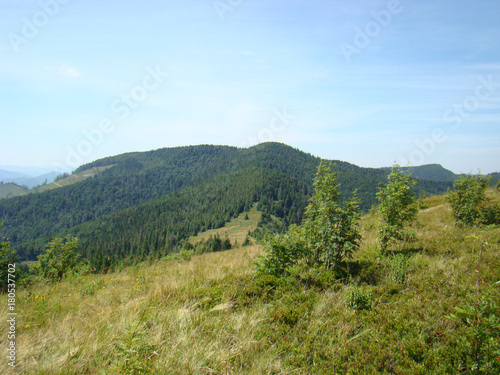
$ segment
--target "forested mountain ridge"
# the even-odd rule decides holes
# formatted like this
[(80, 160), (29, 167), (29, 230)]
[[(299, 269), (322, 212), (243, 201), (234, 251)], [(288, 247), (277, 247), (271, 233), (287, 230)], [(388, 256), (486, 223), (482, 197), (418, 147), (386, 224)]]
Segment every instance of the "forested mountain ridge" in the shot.
[[(98, 168), (101, 172), (81, 182), (44, 192), (0, 201), (0, 218), (5, 220), (1, 234), (10, 240), (22, 259), (34, 259), (43, 250), (46, 243), (56, 235), (69, 234), (80, 236), (83, 254), (101, 260), (108, 255), (120, 258), (169, 252), (183, 239), (199, 231), (220, 226), (256, 202), (263, 212), (282, 218), (286, 225), (300, 222), (304, 207), (312, 190), (312, 181), (320, 159), (314, 156), (280, 143), (264, 143), (247, 149), (225, 146), (204, 145), (167, 148), (146, 152), (134, 152), (106, 158), (81, 166), (75, 173)], [(375, 194), (380, 183), (386, 183), (387, 170), (372, 168), (363, 168), (343, 161), (334, 161), (343, 197), (348, 198), (356, 189), (362, 210), (368, 210), (375, 202)], [(441, 193), (451, 187), (451, 181), (438, 181), (420, 180), (416, 192)]]

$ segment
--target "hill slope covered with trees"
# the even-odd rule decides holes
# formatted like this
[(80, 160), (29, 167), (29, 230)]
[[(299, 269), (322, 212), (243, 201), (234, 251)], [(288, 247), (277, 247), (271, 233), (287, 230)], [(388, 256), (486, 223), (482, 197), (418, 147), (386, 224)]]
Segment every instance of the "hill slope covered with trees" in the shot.
[[(1, 234), (9, 239), (22, 260), (33, 260), (56, 235), (70, 234), (80, 236), (83, 254), (100, 259), (120, 259), (133, 256), (141, 257), (168, 253), (182, 240), (202, 230), (219, 227), (257, 201), (264, 213), (283, 219), (283, 229), (291, 223), (300, 223), (304, 207), (312, 190), (312, 181), (320, 159), (281, 143), (265, 143), (246, 149), (224, 146), (201, 145), (160, 149), (148, 152), (134, 152), (106, 158), (81, 166), (74, 174), (92, 171), (94, 176), (68, 186), (0, 201), (0, 218), (5, 221)], [(376, 201), (375, 196), (378, 185), (385, 182), (388, 172), (382, 169), (362, 168), (346, 162), (334, 161), (334, 168), (338, 173), (342, 200), (351, 195), (357, 189), (361, 209), (366, 212)], [(451, 187), (452, 181), (436, 181), (421, 179), (415, 192), (441, 193)]]

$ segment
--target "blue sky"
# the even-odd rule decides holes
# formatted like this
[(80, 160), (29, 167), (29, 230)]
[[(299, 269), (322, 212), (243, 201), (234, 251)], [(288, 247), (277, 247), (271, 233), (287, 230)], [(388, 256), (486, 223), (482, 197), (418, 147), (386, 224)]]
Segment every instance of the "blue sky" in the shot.
[(245, 147), (264, 141), (279, 141), (325, 158), (344, 160), (364, 167), (382, 167), (396, 163), (416, 165), (436, 163), (457, 172), (500, 172), (500, 2), (496, 0), (397, 1), (307, 0), (145, 0), (141, 1), (53, 0), (2, 0), (0, 7), (0, 165), (73, 167), (109, 155), (189, 144), (223, 144)]

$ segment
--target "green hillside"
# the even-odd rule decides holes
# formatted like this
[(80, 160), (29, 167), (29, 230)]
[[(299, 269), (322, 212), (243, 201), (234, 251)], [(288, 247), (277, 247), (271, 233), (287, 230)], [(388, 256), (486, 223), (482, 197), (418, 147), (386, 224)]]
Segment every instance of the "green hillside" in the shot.
[(0, 199), (4, 199), (18, 196), (27, 193), (29, 189), (27, 187), (16, 185), (18, 184), (12, 183), (5, 183), (1, 182), (0, 185)]
[[(155, 151), (129, 153), (102, 159), (78, 168), (73, 175), (56, 182), (60, 187), (37, 193), (0, 201), (0, 218), (5, 220), (1, 235), (8, 237), (22, 259), (32, 260), (43, 251), (46, 243), (56, 235), (68, 233), (81, 236), (83, 253), (96, 258), (101, 265), (104, 258), (119, 259), (155, 256), (171, 251), (183, 240), (201, 230), (219, 227), (256, 202), (265, 214), (275, 215), (283, 220), (283, 228), (292, 223), (300, 223), (302, 212), (312, 188), (312, 180), (320, 159), (281, 143), (265, 143), (246, 149), (224, 146), (201, 145), (160, 149)], [(387, 171), (371, 168), (362, 168), (346, 162), (335, 161), (344, 200), (356, 191), (365, 212), (376, 202), (375, 194), (380, 183), (386, 183)], [(451, 186), (451, 181), (420, 180), (415, 193), (424, 191), (429, 194), (442, 193)], [(213, 193), (213, 200), (203, 195), (205, 190)], [(217, 199), (218, 194), (225, 194), (229, 199)]]
[(56, 181), (36, 187), (30, 190), (30, 192), (35, 193), (42, 193), (51, 190), (75, 184), (82, 181), (95, 176), (104, 171), (112, 167), (111, 165), (106, 167), (96, 167), (85, 169), (84, 171), (76, 172), (72, 174), (62, 178), (56, 180)]
[(408, 169), (412, 174), (415, 178), (422, 179), (438, 181), (454, 181), (460, 177), (453, 172), (444, 168), (438, 164), (429, 164), (421, 166), (413, 167), (404, 167), (401, 169)]

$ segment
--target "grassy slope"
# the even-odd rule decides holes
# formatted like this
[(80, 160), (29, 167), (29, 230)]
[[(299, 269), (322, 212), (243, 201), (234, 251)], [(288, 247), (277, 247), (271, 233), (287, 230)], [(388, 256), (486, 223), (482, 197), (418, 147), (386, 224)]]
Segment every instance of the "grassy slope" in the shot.
[[(256, 279), (252, 272), (252, 261), (262, 248), (255, 246), (196, 256), (188, 260), (176, 259), (162, 260), (151, 265), (141, 265), (108, 275), (90, 275), (52, 285), (41, 284), (17, 292), (17, 342), (19, 371), (28, 374), (104, 373), (207, 374), (330, 374), (337, 373), (456, 374), (463, 357), (458, 345), (461, 338), (471, 333), (462, 323), (446, 318), (454, 307), (476, 299), (478, 282), (482, 291), (500, 278), (500, 228), (482, 232), (478, 228), (455, 229), (449, 207), (443, 203), (442, 197), (433, 197), (426, 201), (429, 208), (420, 211), (416, 242), (397, 250), (410, 256), (405, 284), (396, 284), (391, 278), (395, 271), (392, 256), (381, 256), (376, 247), (377, 217), (374, 213), (362, 219), (364, 242), (354, 264), (363, 265), (353, 280), (338, 280), (326, 288), (316, 288), (304, 278), (290, 278), (284, 283)], [(345, 298), (351, 283), (369, 284), (373, 293), (371, 310), (355, 312), (346, 306)], [(489, 242), (479, 260), (480, 242), (468, 235), (477, 234)], [(1, 316), (6, 316), (6, 296), (0, 296)], [(8, 373), (5, 359), (0, 362), (0, 372)], [(0, 335), (0, 347), (7, 347), (5, 334)], [(500, 195), (490, 191), (491, 197), (498, 201)], [(493, 295), (498, 302), (500, 294), (497, 287)]]
[(40, 193), (47, 191), (74, 184), (83, 181), (96, 175), (112, 167), (113, 166), (107, 166), (103, 167), (96, 167), (90, 168), (81, 172), (75, 173), (68, 176), (59, 180), (33, 189), (33, 192)]
[[(240, 214), (237, 218), (232, 220), (222, 228), (218, 229), (209, 230), (189, 238), (189, 242), (193, 244), (193, 245), (200, 241), (206, 241), (211, 236), (220, 235), (223, 239), (226, 235), (230, 240), (232, 244), (242, 244), (247, 236), (248, 232), (256, 229), (262, 213), (256, 209), (258, 204), (256, 204), (248, 211), (250, 212)], [(248, 219), (245, 219), (245, 215), (248, 215)]]
[(5, 183), (0, 185), (0, 199), (14, 197), (25, 193), (29, 190), (25, 187), (21, 186), (11, 183)]

